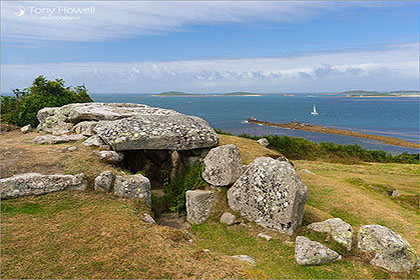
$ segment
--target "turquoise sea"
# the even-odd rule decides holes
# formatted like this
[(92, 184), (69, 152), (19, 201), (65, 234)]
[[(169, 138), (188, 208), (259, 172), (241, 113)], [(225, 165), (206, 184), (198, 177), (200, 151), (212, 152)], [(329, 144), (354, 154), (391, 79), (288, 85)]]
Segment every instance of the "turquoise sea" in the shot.
[[(246, 133), (255, 135), (274, 134), (305, 138), (316, 142), (325, 141), (341, 144), (358, 144), (365, 148), (370, 149), (386, 150), (396, 154), (404, 152), (419, 153), (417, 149), (408, 148), (383, 144), (374, 140), (345, 136), (269, 127), (246, 123), (245, 120), (252, 116), (260, 120), (280, 123), (296, 120), (301, 122), (374, 134), (396, 137), (409, 141), (419, 143), (419, 98), (412, 97), (348, 98), (341, 96), (282, 96), (278, 95), (256, 96), (214, 96), (192, 97), (160, 97), (142, 94), (90, 94), (96, 102), (123, 102), (136, 103), (165, 108), (172, 109), (185, 114), (199, 116), (206, 120), (212, 127), (221, 129), (235, 134)], [(310, 113), (315, 103), (319, 115), (313, 117)]]

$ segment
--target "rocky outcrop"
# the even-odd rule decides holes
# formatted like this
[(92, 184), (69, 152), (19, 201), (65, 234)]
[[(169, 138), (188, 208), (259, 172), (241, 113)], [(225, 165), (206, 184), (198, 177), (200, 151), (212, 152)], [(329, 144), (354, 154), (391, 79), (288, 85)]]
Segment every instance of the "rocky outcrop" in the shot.
[(257, 141), (260, 145), (264, 147), (268, 147), (269, 143), (269, 141), (265, 138), (260, 138), (262, 139), (258, 139)]
[(235, 215), (232, 214), (228, 212), (226, 212), (221, 216), (220, 221), (222, 223), (228, 225), (232, 225), (234, 224), (236, 219)]
[(313, 223), (307, 226), (308, 228), (318, 232), (323, 232), (331, 234), (332, 238), (346, 247), (347, 251), (349, 251), (352, 249), (353, 235), (353, 230), (351, 225), (345, 222), (339, 218), (334, 218), (319, 222)]
[(1, 199), (7, 199), (33, 195), (39, 195), (66, 190), (85, 190), (87, 185), (87, 180), (85, 174), (71, 175), (44, 175), (36, 173), (26, 173), (3, 179), (0, 180), (1, 190)]
[(31, 124), (27, 124), (29, 125), (24, 126), (21, 128), (21, 132), (24, 134), (28, 133), (32, 131), (32, 127)]
[(103, 191), (107, 192), (111, 190), (114, 182), (115, 177), (112, 172), (113, 171), (102, 171), (94, 180), (94, 189), (99, 191)]
[(213, 191), (195, 190), (190, 190), (186, 192), (186, 199), (187, 221), (191, 224), (200, 224), (206, 221), (210, 214), (216, 196)]
[(187, 116), (171, 110), (151, 107), (146, 105), (125, 103), (78, 103), (52, 108), (44, 108), (38, 112), (37, 117), (40, 122), (38, 129), (55, 135), (59, 135), (74, 132), (87, 136), (96, 134), (115, 151), (160, 149), (167, 150), (187, 150), (214, 147), (218, 145), (218, 137), (212, 128), (202, 119), (194, 116)]
[(38, 136), (33, 139), (32, 142), (34, 144), (57, 144), (73, 142), (79, 141), (85, 139), (84, 135), (76, 134), (65, 135), (55, 136), (50, 134), (48, 135)]
[(419, 259), (416, 253), (406, 241), (399, 235), (390, 229), (379, 225), (365, 225), (360, 228), (358, 235), (358, 249), (362, 252), (368, 253), (371, 257), (370, 264), (382, 267), (392, 272), (404, 272), (409, 271), (419, 264)]
[(301, 236), (297, 236), (295, 243), (295, 259), (299, 265), (319, 265), (339, 260), (342, 258), (338, 253), (330, 249), (318, 242), (313, 241), (305, 237)]
[(151, 187), (149, 179), (140, 174), (135, 175), (131, 175), (117, 176), (116, 175), (114, 185), (114, 195), (117, 196), (127, 198), (142, 199), (150, 208), (151, 204)]
[(268, 229), (279, 231), (289, 234), (293, 234), (297, 226), (301, 223), (305, 205), (307, 198), (307, 187), (302, 183), (293, 166), (286, 162), (264, 157), (259, 157), (252, 162), (247, 169), (228, 191), (227, 196), (230, 208), (236, 211), (249, 220), (254, 221), (258, 224)]
[(202, 174), (203, 179), (210, 184), (214, 186), (224, 186), (232, 184), (239, 178), (242, 173), (242, 162), (240, 152), (238, 148), (232, 144), (221, 146), (211, 149), (207, 155), (204, 159), (205, 169)]

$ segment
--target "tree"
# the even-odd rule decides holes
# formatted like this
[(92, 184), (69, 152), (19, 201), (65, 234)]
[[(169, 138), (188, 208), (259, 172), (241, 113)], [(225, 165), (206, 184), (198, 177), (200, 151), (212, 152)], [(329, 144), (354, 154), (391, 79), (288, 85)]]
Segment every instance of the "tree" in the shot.
[(35, 127), (39, 123), (36, 115), (39, 110), (45, 107), (58, 107), (72, 103), (80, 103), (93, 102), (93, 101), (88, 94), (85, 86), (84, 85), (73, 87), (66, 87), (65, 83), (62, 79), (48, 80), (42, 75), (36, 78), (32, 84), (32, 86), (25, 89), (24, 90), (14, 89), (13, 92), (16, 96), (1, 96), (1, 121), (15, 124), (19, 126), (30, 124)]

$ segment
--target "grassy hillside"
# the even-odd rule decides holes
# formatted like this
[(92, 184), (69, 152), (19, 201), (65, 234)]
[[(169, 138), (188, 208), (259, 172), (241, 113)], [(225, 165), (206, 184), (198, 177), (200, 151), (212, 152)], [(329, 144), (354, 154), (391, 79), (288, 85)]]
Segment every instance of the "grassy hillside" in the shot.
[[(419, 271), (408, 274), (394, 274), (370, 265), (353, 250), (341, 261), (323, 266), (307, 267), (297, 265), (294, 258), (294, 239), (296, 235), (304, 235), (321, 242), (345, 254), (343, 248), (324, 235), (315, 234), (303, 227), (309, 223), (333, 217), (339, 217), (351, 224), (357, 231), (361, 225), (375, 223), (390, 227), (410, 242), (418, 253), (419, 235), (418, 181), (419, 173), (419, 164), (374, 163), (344, 164), (298, 160), (294, 162), (303, 181), (308, 187), (309, 197), (305, 212), (304, 223), (293, 237), (265, 230), (253, 223), (243, 220), (244, 225), (225, 226), (218, 222), (219, 215), (226, 209), (226, 202), (220, 204), (220, 212), (215, 213), (208, 222), (202, 225), (194, 226), (186, 233), (162, 226), (145, 224), (138, 218), (139, 206), (136, 202), (89, 190), (85, 192), (68, 192), (3, 201), (1, 225), (2, 230), (1, 241), (2, 278), (215, 278), (318, 278), (322, 279), (375, 278), (419, 278)], [(1, 143), (2, 176), (33, 171), (56, 173), (72, 173), (85, 172), (91, 180), (104, 169), (110, 169), (91, 155), (91, 149), (78, 143), (51, 146), (33, 145), (27, 142), (37, 133), (23, 134), (17, 131), (2, 133)], [(279, 157), (279, 153), (262, 147), (254, 140), (224, 135), (220, 135), (221, 144), (233, 143), (239, 147), (244, 163), (248, 163), (258, 156)], [(257, 262), (255, 268), (228, 257), (235, 254), (248, 254)], [(391, 188), (397, 188), (402, 196), (391, 198), (386, 192)], [(264, 232), (274, 237), (270, 242), (256, 237), (259, 232)], [(68, 152), (66, 148), (73, 145), (79, 147), (76, 152)], [(316, 175), (300, 171), (307, 168)], [(111, 168), (116, 174), (122, 171), (118, 168)], [(205, 253), (201, 249), (209, 249), (211, 253)]]

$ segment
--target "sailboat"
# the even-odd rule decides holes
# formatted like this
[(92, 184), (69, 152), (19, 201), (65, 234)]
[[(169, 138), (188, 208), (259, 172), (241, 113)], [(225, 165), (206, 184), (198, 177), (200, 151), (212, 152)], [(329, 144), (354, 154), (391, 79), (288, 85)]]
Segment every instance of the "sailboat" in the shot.
[(316, 107), (314, 103), (313, 110), (310, 114), (316, 116), (314, 115), (318, 115), (318, 112), (316, 111)]

